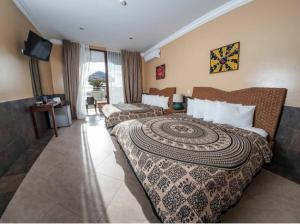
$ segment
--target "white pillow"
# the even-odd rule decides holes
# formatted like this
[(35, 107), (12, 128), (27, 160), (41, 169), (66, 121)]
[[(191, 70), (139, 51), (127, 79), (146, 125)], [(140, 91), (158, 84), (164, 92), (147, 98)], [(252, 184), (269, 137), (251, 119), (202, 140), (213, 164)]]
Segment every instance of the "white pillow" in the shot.
[(205, 100), (204, 107), (204, 109), (203, 120), (208, 121), (214, 121), (216, 112), (217, 104), (220, 101), (215, 101)]
[(241, 105), (243, 106), (239, 106), (240, 118), (241, 120), (238, 122), (240, 123), (239, 127), (253, 127), (253, 119), (255, 111), (256, 106), (254, 105), (245, 106), (247, 105)]
[(168, 108), (169, 97), (161, 96), (156, 96), (158, 97), (157, 100), (158, 102), (156, 103), (155, 101), (154, 104), (157, 104), (153, 106), (158, 106), (163, 108), (164, 109), (168, 109), (169, 107)]
[(253, 127), (244, 127), (241, 129), (243, 129), (254, 132), (260, 135), (265, 138), (267, 138), (268, 134), (264, 129)]
[(149, 100), (149, 98), (147, 94), (142, 94), (142, 103), (144, 104), (148, 104)]
[(196, 100), (188, 98), (187, 105), (187, 115), (193, 116), (194, 113), (195, 101)]
[(244, 106), (240, 104), (233, 104), (222, 102), (218, 102), (216, 108), (215, 118), (213, 120), (214, 123), (228, 124), (237, 127), (252, 127), (253, 125), (253, 119), (255, 108), (255, 106)]
[(196, 99), (195, 98), (194, 103), (193, 107), (194, 105), (193, 112), (193, 117), (198, 118), (204, 118), (204, 117), (206, 102), (205, 100)]
[(142, 102), (143, 104), (152, 105), (152, 102), (156, 99), (153, 99), (153, 96), (155, 95), (151, 95), (143, 94), (142, 97)]
[(213, 121), (214, 123), (227, 124), (232, 125), (234, 118), (232, 117), (239, 113), (238, 106), (242, 106), (237, 104), (232, 104), (228, 103), (218, 102), (217, 105), (216, 110), (215, 117)]
[(142, 103), (147, 105), (151, 105), (156, 101), (156, 97), (158, 96), (154, 95), (143, 94), (142, 97)]
[(156, 95), (149, 95), (143, 94), (142, 97), (142, 103), (147, 105), (154, 106), (162, 107), (164, 109), (168, 109), (168, 105), (169, 97), (162, 96)]

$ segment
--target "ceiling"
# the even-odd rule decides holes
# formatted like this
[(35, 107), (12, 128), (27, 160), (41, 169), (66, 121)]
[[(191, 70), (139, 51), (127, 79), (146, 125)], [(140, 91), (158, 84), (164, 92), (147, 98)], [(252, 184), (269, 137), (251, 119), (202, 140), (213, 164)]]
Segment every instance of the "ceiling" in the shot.
[[(188, 24), (217, 8), (229, 2), (229, 0), (127, 0), (127, 6), (122, 6), (118, 0), (37, 0), (15, 0), (16, 4), (43, 35), (49, 39), (66, 39), (82, 43), (87, 43), (101, 46), (113, 49), (122, 49), (135, 50), (143, 52)], [(85, 30), (80, 30), (81, 26)], [(133, 38), (131, 41), (129, 37)]]

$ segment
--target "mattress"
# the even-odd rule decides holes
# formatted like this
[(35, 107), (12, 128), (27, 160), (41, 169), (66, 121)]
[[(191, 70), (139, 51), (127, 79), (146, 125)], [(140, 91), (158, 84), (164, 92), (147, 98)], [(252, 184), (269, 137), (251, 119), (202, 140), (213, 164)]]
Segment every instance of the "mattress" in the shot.
[(243, 191), (265, 162), (270, 162), (272, 152), (266, 139), (253, 132), (225, 125), (214, 124), (190, 117), (186, 115), (170, 115), (125, 121), (115, 126), (112, 131), (122, 148), (133, 170), (148, 196), (159, 218), (164, 222), (219, 222), (221, 214), (231, 206), (238, 202), (242, 195)]

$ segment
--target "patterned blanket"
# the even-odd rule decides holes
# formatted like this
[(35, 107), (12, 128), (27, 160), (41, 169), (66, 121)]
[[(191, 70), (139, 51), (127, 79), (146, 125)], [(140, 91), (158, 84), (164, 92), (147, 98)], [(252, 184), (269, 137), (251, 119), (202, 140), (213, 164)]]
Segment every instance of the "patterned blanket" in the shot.
[(268, 143), (264, 138), (255, 133), (225, 125), (218, 125), (191, 118), (185, 115), (171, 115), (126, 121), (114, 127), (112, 134), (116, 136), (140, 182), (148, 195), (158, 215), (163, 222), (219, 222), (221, 213), (240, 200), (244, 188), (251, 182), (253, 177), (261, 168), (264, 162), (269, 162), (272, 156)]
[(107, 128), (110, 128), (123, 121), (140, 118), (159, 116), (163, 115), (163, 110), (161, 107), (151, 106), (139, 103), (135, 103), (137, 104), (110, 104), (103, 106), (102, 111), (105, 117), (105, 120)]

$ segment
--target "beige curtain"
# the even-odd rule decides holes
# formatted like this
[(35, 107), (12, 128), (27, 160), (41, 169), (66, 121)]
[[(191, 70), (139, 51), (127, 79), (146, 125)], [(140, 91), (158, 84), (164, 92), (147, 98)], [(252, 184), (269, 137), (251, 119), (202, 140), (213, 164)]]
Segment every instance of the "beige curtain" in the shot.
[(122, 66), (124, 94), (125, 102), (128, 103), (132, 103), (141, 102), (142, 92), (142, 60), (139, 52), (131, 52), (123, 50), (122, 52), (121, 50), (122, 60)]
[(64, 70), (64, 74), (63, 74), (65, 94), (66, 100), (70, 102), (70, 104), (71, 114), (73, 119), (77, 119), (76, 112), (77, 97), (78, 93), (79, 73), (79, 66), (80, 50), (80, 46), (79, 44), (64, 40), (63, 43), (63, 50)]
[(29, 62), (31, 77), (33, 93), (35, 97), (40, 96), (43, 94), (42, 91), (40, 79), (40, 75), (39, 68), (38, 60), (31, 57), (29, 60)]

